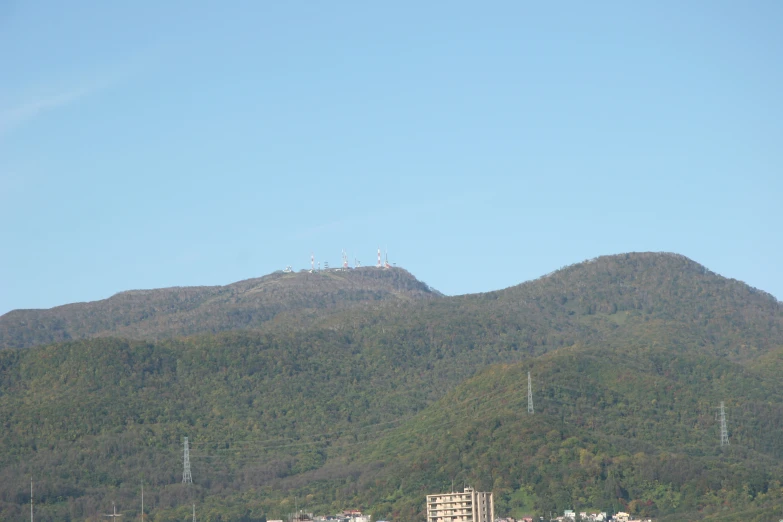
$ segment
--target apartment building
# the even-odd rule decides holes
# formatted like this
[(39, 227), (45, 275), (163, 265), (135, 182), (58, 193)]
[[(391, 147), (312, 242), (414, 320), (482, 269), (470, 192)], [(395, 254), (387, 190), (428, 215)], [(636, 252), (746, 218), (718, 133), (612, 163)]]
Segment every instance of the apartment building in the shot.
[(447, 493), (427, 495), (427, 522), (494, 522), (494, 509), (493, 494), (489, 492), (477, 492), (472, 488), (465, 488), (462, 493)]

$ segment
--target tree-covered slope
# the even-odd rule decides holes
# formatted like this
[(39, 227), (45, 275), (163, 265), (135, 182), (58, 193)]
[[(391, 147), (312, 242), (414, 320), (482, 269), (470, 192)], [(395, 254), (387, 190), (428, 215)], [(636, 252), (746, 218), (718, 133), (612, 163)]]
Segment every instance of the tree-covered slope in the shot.
[[(382, 461), (388, 464), (383, 477), (357, 496), (363, 499), (386, 499), (374, 507), (383, 515), (390, 513), (412, 520), (423, 515), (423, 494), (450, 488), (452, 480), (495, 492), (499, 513), (535, 513), (541, 515), (565, 509), (627, 511), (637, 515), (677, 520), (744, 513), (748, 520), (769, 520), (770, 510), (780, 509), (783, 496), (779, 474), (783, 473), (783, 398), (776, 380), (714, 356), (685, 356), (659, 347), (636, 355), (598, 347), (574, 346), (519, 364), (492, 367), (464, 384), (367, 449), (358, 458), (369, 462)], [(719, 402), (725, 402), (730, 446), (720, 447)], [(527, 413), (527, 371), (532, 375), (535, 414)], [(401, 487), (410, 494), (395, 498), (391, 492)]]
[[(503, 291), (439, 299), (393, 298), (353, 308), (327, 304), (311, 317), (307, 291), (296, 306), (257, 330), (133, 341), (108, 337), (0, 351), (0, 519), (20, 519), (29, 500), (27, 476), (37, 477), (38, 520), (86, 520), (117, 502), (128, 516), (138, 515), (139, 485), (144, 480), (151, 520), (182, 520), (192, 502), (199, 503), (202, 520), (284, 517), (296, 504), (325, 512), (355, 506), (399, 521), (420, 519), (424, 494), (450, 486), (452, 478), (496, 491), (500, 513), (562, 509), (572, 505), (694, 518), (721, 513), (761, 517), (774, 502), (781, 459), (781, 397), (776, 388), (783, 351), (780, 303), (765, 294), (711, 273), (678, 255), (637, 254), (597, 259)], [(721, 451), (715, 417), (720, 400), (726, 402), (732, 445)], [(194, 486), (182, 487), (182, 437), (191, 440)], [(533, 375), (536, 414), (527, 416), (526, 371)]]
[[(24, 511), (27, 484), (18, 477), (36, 476), (39, 520), (84, 519), (113, 499), (131, 514), (142, 477), (147, 484), (148, 504), (159, 520), (177, 520), (179, 509), (194, 500), (216, 513), (252, 506), (251, 513), (284, 516), (293, 497), (308, 499), (309, 507), (329, 512), (350, 504), (399, 521), (420, 519), (424, 494), (449, 487), (452, 479), (496, 492), (499, 513), (546, 512), (574, 507), (631, 511), (640, 515), (683, 517), (693, 520), (713, 513), (766, 512), (782, 492), (777, 478), (783, 470), (783, 403), (777, 379), (720, 357), (652, 348), (642, 352), (597, 346), (572, 346), (512, 365), (491, 366), (457, 388), (445, 379), (437, 382), (442, 397), (425, 408), (435, 376), (424, 359), (397, 362), (367, 353), (366, 348), (344, 350), (345, 337), (326, 333), (283, 340), (257, 334), (228, 334), (152, 344), (105, 339), (2, 352), (3, 384), (0, 416), (5, 420), (0, 479), (1, 516), (13, 519)], [(194, 487), (181, 486), (181, 437), (191, 437)], [(720, 402), (725, 401), (731, 446), (720, 449), (716, 412)], [(535, 414), (527, 414), (527, 371), (532, 374)]]
[[(601, 257), (562, 269), (540, 279), (501, 291), (485, 294), (485, 299), (497, 298), (509, 310), (540, 310), (556, 316), (578, 317), (581, 323), (602, 330), (623, 329), (628, 318), (635, 314), (656, 329), (655, 336), (666, 335), (669, 343), (709, 345), (715, 353), (736, 360), (749, 359), (783, 343), (783, 306), (771, 295), (753, 288), (739, 281), (720, 276), (684, 256), (666, 253), (631, 253)], [(669, 335), (654, 325), (679, 325)], [(700, 338), (682, 337), (686, 330), (697, 332)], [(634, 335), (638, 334), (637, 325), (631, 325)]]
[(737, 361), (749, 361), (783, 345), (783, 306), (771, 295), (713, 273), (681, 255), (656, 253), (636, 253), (604, 257), (570, 266), (529, 282), (499, 291), (411, 303), (404, 307), (390, 307), (357, 316), (349, 312), (322, 317), (321, 326), (336, 329), (374, 329), (381, 324), (391, 341), (404, 341), (429, 350), (434, 358), (458, 356), (461, 349), (516, 353), (521, 357), (533, 356), (576, 343), (614, 343), (641, 348), (658, 345), (682, 351), (696, 351), (725, 357)]
[[(385, 301), (404, 301), (435, 297), (441, 295), (400, 268), (383, 269), (362, 268), (346, 271), (331, 271), (288, 273), (279, 272), (259, 278), (242, 281), (227, 286), (205, 287), (183, 287), (122, 292), (106, 300), (65, 305), (46, 310), (14, 310), (0, 317), (0, 347), (20, 348), (41, 344), (92, 337), (111, 336), (139, 339), (151, 339), (207, 332), (259, 328), (276, 318), (290, 325), (301, 325), (328, 311), (357, 306), (367, 306)], [(294, 316), (283, 319), (280, 314)]]

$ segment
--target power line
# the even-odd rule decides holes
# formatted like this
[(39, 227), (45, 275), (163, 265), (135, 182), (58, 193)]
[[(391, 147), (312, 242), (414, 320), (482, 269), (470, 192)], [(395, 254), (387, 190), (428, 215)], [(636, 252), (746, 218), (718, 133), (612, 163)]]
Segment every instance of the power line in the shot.
[[(416, 415), (410, 415), (393, 420), (377, 423), (361, 427), (351, 431), (339, 430), (341, 431), (323, 432), (316, 436), (325, 439), (347, 435), (356, 435), (366, 431), (372, 430), (380, 426), (400, 423), (414, 418)], [(227, 445), (231, 447), (245, 445), (263, 444), (290, 441), (294, 444), (298, 443), (300, 439), (292, 437), (280, 437), (260, 440), (247, 439), (235, 441), (231, 441)], [(213, 446), (227, 443), (224, 441), (205, 441), (190, 443), (190, 447), (194, 448), (206, 446)], [(315, 441), (312, 443), (325, 442), (327, 441)], [(378, 431), (387, 431), (385, 429)]]
[[(363, 427), (351, 432), (337, 431), (319, 434), (315, 440), (305, 441), (289, 438), (276, 438), (257, 441), (235, 441), (231, 443), (232, 448), (219, 449), (220, 454), (204, 455), (195, 455), (194, 458), (221, 458), (231, 456), (226, 452), (242, 450), (263, 450), (280, 449), (294, 447), (321, 445), (329, 445), (332, 440), (337, 440), (344, 436), (378, 435), (398, 428), (392, 427), (369, 432), (375, 428), (380, 426), (412, 420), (418, 415), (411, 415), (396, 420), (379, 423)], [(471, 397), (462, 401), (458, 407), (467, 409), (483, 399), (491, 398), (492, 404), (508, 397), (518, 395), (518, 389), (516, 385), (510, 384), (478, 396)], [(429, 416), (429, 420), (436, 419), (440, 416), (458, 412), (453, 407), (449, 409), (440, 409)], [(194, 443), (192, 446), (218, 444), (217, 442), (209, 443)], [(232, 447), (241, 444), (252, 445), (238, 448)], [(450, 424), (459, 420), (448, 420), (444, 424)], [(486, 412), (491, 410), (482, 407), (481, 411)], [(429, 427), (438, 427), (443, 424), (434, 424)], [(356, 441), (351, 444), (363, 443), (367, 441)], [(285, 444), (280, 443), (288, 440), (293, 442)], [(491, 409), (496, 409), (503, 406), (501, 405)]]
[[(422, 431), (457, 424), (478, 416), (488, 414), (507, 406), (499, 402), (511, 396), (521, 399), (517, 387), (509, 384), (477, 397), (472, 397), (460, 403), (458, 407), (440, 408), (426, 416), (422, 416), (422, 421), (426, 422), (426, 428), (410, 428), (398, 431), (394, 434), (395, 438)], [(235, 461), (242, 461), (258, 459), (262, 451), (311, 446), (325, 446), (324, 449), (337, 450), (370, 443), (372, 439), (344, 441), (340, 444), (333, 444), (345, 435), (361, 436), (363, 431), (369, 437), (382, 435), (399, 428), (392, 427), (371, 432), (367, 431), (384, 424), (395, 424), (396, 420), (371, 426), (366, 426), (352, 433), (338, 432), (323, 434), (316, 440), (291, 442), (287, 444), (279, 444), (287, 439), (271, 439), (257, 442), (276, 442), (271, 444), (246, 446), (232, 450), (246, 454), (227, 453), (233, 449), (221, 450), (219, 454), (205, 455), (198, 455), (197, 458), (210, 459), (225, 459)], [(578, 405), (572, 400), (582, 398), (587, 399), (591, 387), (578, 389), (557, 384), (545, 388), (556, 394), (560, 392), (569, 392), (578, 396), (569, 401), (563, 402), (552, 396), (545, 396), (545, 404), (553, 403), (558, 405), (596, 412), (600, 412), (601, 408), (596, 404), (582, 403)], [(622, 400), (622, 394), (613, 390), (605, 389), (609, 400)], [(488, 403), (495, 404), (490, 407), (481, 407), (482, 399), (489, 399)], [(478, 407), (475, 414), (468, 410), (477, 402)], [(532, 392), (532, 376), (528, 392)], [(436, 422), (441, 418), (444, 422)], [(409, 417), (403, 420), (408, 420), (414, 417)]]
[[(394, 435), (401, 436), (429, 430), (458, 423), (471, 418), (477, 418), (490, 412), (506, 407), (506, 406), (497, 402), (509, 397), (519, 395), (518, 388), (514, 385), (509, 385), (477, 397), (472, 397), (464, 401), (458, 408), (440, 409), (433, 415), (423, 417), (422, 421), (428, 421), (424, 427), (405, 430)], [(274, 444), (263, 446), (256, 446), (240, 449), (255, 451), (255, 455), (239, 456), (223, 452), (219, 454), (205, 455), (199, 455), (194, 458), (203, 459), (229, 459), (233, 461), (259, 458), (258, 452), (265, 450), (283, 449), (287, 448), (328, 444), (329, 440), (315, 440), (288, 444)], [(475, 402), (487, 398), (492, 398), (489, 402), (496, 405), (489, 408), (480, 408), (473, 414), (467, 411)], [(339, 449), (366, 444), (372, 441), (369, 439), (361, 441), (346, 441), (341, 444), (331, 444), (328, 449)], [(395, 427), (391, 427), (368, 434), (369, 435), (377, 435), (399, 429)], [(448, 416), (456, 416), (454, 418), (440, 422), (433, 422)]]
[[(307, 437), (311, 440), (296, 438), (283, 438), (260, 440), (231, 441), (224, 450), (216, 448), (217, 453), (194, 456), (200, 459), (220, 459), (226, 462), (246, 462), (250, 460), (263, 460), (266, 451), (293, 449), (314, 446), (329, 451), (329, 458), (335, 458), (344, 450), (377, 441), (389, 432), (393, 432), (387, 442), (443, 426), (457, 425), (477, 417), (486, 415), (502, 408), (514, 408), (506, 400), (513, 397), (518, 404), (525, 400), (517, 385), (512, 383), (506, 386), (501, 385), (482, 395), (443, 402), (445, 407), (436, 407), (425, 415), (416, 414), (385, 422), (368, 425), (349, 431), (338, 430)], [(603, 409), (590, 398), (598, 392), (600, 401), (618, 402), (629, 404), (621, 391), (613, 390), (592, 382), (577, 389), (559, 384), (550, 384), (541, 388), (544, 399), (544, 411), (576, 408), (577, 411), (599, 413)], [(528, 407), (532, 405), (532, 376), (529, 375), (528, 390)], [(395, 425), (418, 418), (420, 427)], [(198, 443), (198, 446), (219, 446), (219, 441)], [(728, 444), (727, 430), (724, 442)], [(385, 451), (379, 447), (381, 454)]]

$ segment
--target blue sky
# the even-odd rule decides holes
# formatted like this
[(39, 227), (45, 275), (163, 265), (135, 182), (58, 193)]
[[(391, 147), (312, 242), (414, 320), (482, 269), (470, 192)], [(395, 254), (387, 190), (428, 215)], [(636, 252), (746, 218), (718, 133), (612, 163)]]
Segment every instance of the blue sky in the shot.
[(310, 253), (336, 266), (343, 249), (366, 265), (373, 264), (377, 247), (388, 248), (389, 259), (448, 295), (504, 288), (594, 256), (632, 251), (673, 251), (783, 299), (781, 200), (783, 193), (783, 42), (781, 2), (470, 2), (108, 2), (0, 1), (0, 219), (4, 225), (0, 266), (0, 312), (100, 299), (126, 289), (225, 284), (291, 266), (308, 268)]

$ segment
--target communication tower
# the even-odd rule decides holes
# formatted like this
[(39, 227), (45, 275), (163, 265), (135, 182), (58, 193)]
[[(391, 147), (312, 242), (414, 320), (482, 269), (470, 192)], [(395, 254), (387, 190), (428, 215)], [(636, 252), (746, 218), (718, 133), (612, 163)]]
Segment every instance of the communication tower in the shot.
[(381, 268), (382, 267), (381, 260), (381, 250), (382, 249), (378, 248), (377, 255), (377, 268)]

